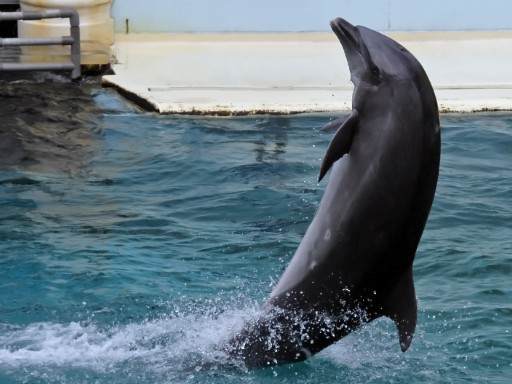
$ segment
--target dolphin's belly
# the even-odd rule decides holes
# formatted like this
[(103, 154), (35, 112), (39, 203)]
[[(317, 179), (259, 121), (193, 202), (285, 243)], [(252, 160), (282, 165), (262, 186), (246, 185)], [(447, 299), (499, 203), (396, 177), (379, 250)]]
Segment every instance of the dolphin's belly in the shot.
[[(386, 275), (385, 266), (392, 265), (393, 252), (401, 240), (400, 236), (406, 223), (414, 196), (421, 163), (413, 138), (404, 140), (405, 144), (399, 142), (387, 144), (386, 137), (369, 141), (366, 136), (364, 141), (356, 142), (349, 155), (344, 157), (334, 165), (327, 187), (317, 212), (292, 260), (272, 294), (274, 299), (293, 290), (305, 296), (309, 302), (321, 302), (323, 297), (332, 297), (332, 291), (328, 296), (326, 290), (358, 288), (360, 282), (364, 282), (366, 288), (379, 284), (379, 275)], [(397, 145), (405, 146), (408, 141), (414, 144), (397, 150)], [(367, 145), (368, 141), (375, 143), (373, 147)]]

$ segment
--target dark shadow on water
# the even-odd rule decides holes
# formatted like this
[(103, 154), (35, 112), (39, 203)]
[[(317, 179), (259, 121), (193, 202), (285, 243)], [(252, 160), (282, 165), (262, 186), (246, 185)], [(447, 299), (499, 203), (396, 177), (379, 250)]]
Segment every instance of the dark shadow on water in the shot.
[(38, 172), (64, 171), (73, 174), (78, 173), (89, 161), (99, 143), (98, 138), (101, 132), (99, 121), (101, 114), (91, 95), (92, 89), (98, 87), (95, 80), (89, 80), (79, 84), (71, 82), (65, 75), (43, 74), (20, 75), (6, 74), (0, 75), (0, 169), (15, 167)]
[(261, 121), (256, 124), (256, 128), (261, 132), (261, 138), (255, 142), (256, 146), (254, 150), (256, 154), (256, 161), (260, 163), (267, 161), (278, 161), (281, 159), (282, 155), (286, 153), (286, 149), (288, 142), (288, 136), (287, 132), (290, 128), (290, 118), (274, 117), (269, 117), (263, 121)]

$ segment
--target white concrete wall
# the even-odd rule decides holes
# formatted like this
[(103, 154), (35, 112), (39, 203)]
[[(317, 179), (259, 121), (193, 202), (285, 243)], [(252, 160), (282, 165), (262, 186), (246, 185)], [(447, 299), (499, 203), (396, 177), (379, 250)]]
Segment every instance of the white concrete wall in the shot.
[(269, 32), (328, 31), (328, 21), (336, 16), (344, 17), (353, 23), (365, 25), (378, 30), (401, 30), (405, 31), (428, 30), (493, 30), (512, 29), (512, 0), (314, 0), (129, 0), (114, 0), (113, 11), (117, 32), (125, 32), (125, 20), (129, 19), (130, 32)]
[[(340, 44), (332, 33), (312, 33), (168, 34), (117, 34), (116, 39), (116, 62), (114, 69), (116, 75), (103, 77), (105, 83), (113, 85), (162, 113), (187, 113), (232, 114), (346, 111), (351, 109), (352, 89), (348, 67)], [(441, 111), (512, 110), (512, 72), (509, 67), (512, 60), (512, 31), (445, 32), (392, 32), (387, 34), (399, 41), (415, 55), (423, 65), (435, 89)]]

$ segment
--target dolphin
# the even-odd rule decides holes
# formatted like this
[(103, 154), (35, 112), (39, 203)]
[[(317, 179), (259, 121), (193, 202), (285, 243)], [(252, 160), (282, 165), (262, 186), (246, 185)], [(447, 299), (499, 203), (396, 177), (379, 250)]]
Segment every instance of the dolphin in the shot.
[(433, 89), (423, 68), (414, 56), (394, 40), (366, 27), (352, 25), (339, 17), (330, 22), (332, 29), (343, 46), (354, 86), (350, 116), (330, 122), (324, 129), (336, 131), (321, 164), (319, 182), (332, 167), (327, 186), (316, 213), (290, 263), (272, 292), (261, 316), (249, 322), (228, 342), (226, 350), (250, 367), (257, 367), (301, 361), (318, 352), (365, 324), (382, 316), (388, 317), (396, 324), (401, 350), (405, 352), (410, 346), (417, 321), (417, 307), (412, 268), (414, 257), (433, 201), (438, 177), (441, 145), (438, 107)]

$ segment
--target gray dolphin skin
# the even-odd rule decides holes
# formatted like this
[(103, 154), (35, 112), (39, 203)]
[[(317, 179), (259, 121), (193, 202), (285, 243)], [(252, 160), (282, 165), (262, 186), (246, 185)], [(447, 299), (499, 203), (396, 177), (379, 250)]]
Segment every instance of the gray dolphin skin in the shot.
[(247, 323), (229, 342), (226, 349), (231, 355), (241, 359), (251, 368), (301, 361), (320, 351), (366, 323), (382, 316), (392, 319), (397, 327), (401, 350), (405, 352), (411, 344), (416, 325), (417, 305), (413, 281), (412, 264), (433, 200), (438, 177), (440, 156), (440, 129), (437, 102), (427, 75), (415, 57), (395, 41), (373, 30), (360, 26), (354, 26), (340, 18), (331, 21), (331, 27), (343, 46), (354, 86), (351, 114), (346, 118), (333, 121), (324, 128), (336, 130), (321, 166), (319, 181), (332, 168), (328, 183), (316, 214), (294, 256), (272, 293), (260, 317)]

